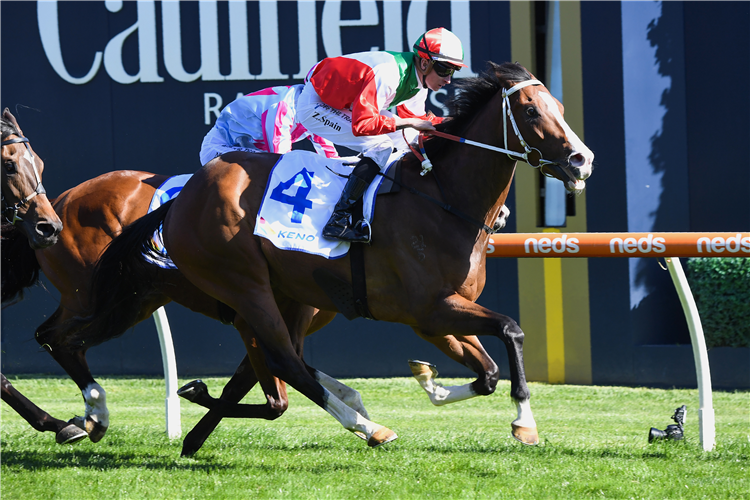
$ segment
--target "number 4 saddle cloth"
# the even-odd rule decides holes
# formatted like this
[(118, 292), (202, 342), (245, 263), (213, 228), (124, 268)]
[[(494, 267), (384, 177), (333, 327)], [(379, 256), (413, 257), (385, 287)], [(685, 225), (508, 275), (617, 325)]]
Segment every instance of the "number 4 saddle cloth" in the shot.
[[(304, 252), (332, 259), (344, 256), (349, 250), (350, 242), (328, 239), (321, 237), (322, 230), (329, 219), (351, 172), (359, 159), (355, 158), (330, 159), (307, 151), (299, 151), (285, 153), (272, 170), (257, 218), (254, 233), (271, 241), (277, 248)], [(363, 212), (366, 220), (371, 223), (374, 213), (375, 197), (385, 178), (379, 175), (371, 184), (365, 194)], [(389, 168), (396, 162), (391, 160)]]
[[(322, 230), (329, 219), (345, 185), (348, 176), (359, 159), (355, 158), (330, 159), (311, 152), (300, 150), (284, 154), (272, 169), (256, 222), (254, 233), (271, 241), (277, 248), (305, 252), (332, 259), (344, 256), (350, 247), (350, 242), (326, 239), (321, 236)], [(148, 212), (152, 212), (168, 201), (177, 196), (192, 174), (183, 174), (168, 178), (154, 193)], [(161, 227), (152, 236), (150, 248), (143, 256), (147, 261), (165, 269), (177, 269), (164, 248)], [(364, 196), (363, 214), (371, 223), (374, 212), (375, 198), (379, 190), (384, 191), (394, 187), (384, 177), (378, 176), (371, 184)], [(391, 157), (388, 169), (392, 168), (403, 152), (398, 152)]]

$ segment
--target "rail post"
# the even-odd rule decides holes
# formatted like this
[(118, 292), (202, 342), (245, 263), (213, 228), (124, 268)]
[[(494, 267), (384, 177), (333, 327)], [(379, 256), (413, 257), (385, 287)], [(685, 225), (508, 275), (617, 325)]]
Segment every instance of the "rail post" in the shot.
[(704, 335), (697, 308), (679, 259), (690, 257), (750, 257), (750, 233), (734, 232), (709, 233), (685, 232), (663, 233), (513, 233), (494, 235), (491, 239), (487, 252), (488, 257), (540, 258), (549, 257), (566, 258), (607, 257), (621, 258), (648, 257), (664, 257), (673, 282), (681, 302), (689, 330), (695, 362), (699, 397), (698, 419), (701, 445), (706, 452), (715, 448), (715, 415), (712, 403), (712, 391), (710, 369)]
[(155, 323), (160, 343), (166, 386), (166, 397), (165, 401), (166, 413), (166, 433), (170, 439), (179, 438), (181, 435), (180, 402), (176, 392), (178, 383), (176, 365), (176, 361), (171, 333), (166, 313), (164, 307), (160, 307), (152, 315)]
[(696, 369), (699, 400), (698, 418), (700, 441), (704, 451), (710, 451), (714, 449), (715, 443), (715, 416), (712, 404), (712, 385), (706, 344), (698, 310), (679, 258), (671, 257), (665, 259), (673, 282), (678, 294), (687, 322), (693, 348), (694, 360)]

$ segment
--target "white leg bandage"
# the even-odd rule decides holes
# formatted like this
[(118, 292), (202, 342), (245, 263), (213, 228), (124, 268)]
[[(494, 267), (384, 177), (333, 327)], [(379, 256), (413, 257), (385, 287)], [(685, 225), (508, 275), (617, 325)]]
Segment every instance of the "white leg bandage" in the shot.
[(336, 419), (346, 429), (352, 432), (358, 432), (364, 434), (368, 440), (377, 431), (384, 427), (370, 421), (345, 404), (331, 393), (329, 390), (324, 388), (324, 409)]
[(511, 423), (521, 427), (536, 428), (537, 425), (532, 414), (530, 406), (530, 402), (528, 399), (520, 402), (516, 401), (518, 414), (518, 418)]
[(106, 403), (106, 392), (97, 382), (89, 385), (82, 392), (85, 403), (85, 417), (90, 419), (104, 427), (109, 427), (109, 412)]
[(363, 404), (360, 393), (322, 372), (316, 369), (315, 377), (317, 381), (345, 404), (361, 415), (369, 420), (369, 416)]

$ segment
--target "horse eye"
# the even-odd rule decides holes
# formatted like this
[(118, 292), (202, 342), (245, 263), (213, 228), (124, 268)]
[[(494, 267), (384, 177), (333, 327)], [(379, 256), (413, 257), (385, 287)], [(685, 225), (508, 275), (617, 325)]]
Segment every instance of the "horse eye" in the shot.
[(530, 106), (526, 108), (526, 113), (528, 117), (534, 118), (538, 116), (538, 113), (535, 107), (531, 106)]

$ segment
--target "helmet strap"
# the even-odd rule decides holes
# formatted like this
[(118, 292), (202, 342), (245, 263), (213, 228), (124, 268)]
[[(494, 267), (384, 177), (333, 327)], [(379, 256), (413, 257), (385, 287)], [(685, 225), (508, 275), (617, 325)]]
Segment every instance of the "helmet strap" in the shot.
[(430, 59), (424, 59), (420, 57), (418, 57), (419, 61), (424, 60), (428, 61), (428, 64), (427, 69), (422, 72), (421, 67), (421, 62), (419, 63), (422, 83), (423, 88), (428, 88), (426, 84), (426, 77), (430, 72), (433, 68), (433, 61)]

